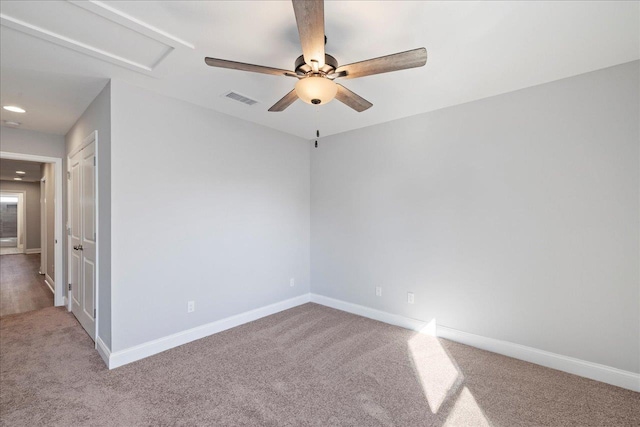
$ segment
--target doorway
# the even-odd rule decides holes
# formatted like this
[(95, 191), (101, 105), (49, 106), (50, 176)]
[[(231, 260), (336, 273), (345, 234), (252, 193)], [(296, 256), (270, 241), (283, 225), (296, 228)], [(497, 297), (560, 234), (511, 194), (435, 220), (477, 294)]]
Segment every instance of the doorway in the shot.
[(2, 191), (0, 194), (0, 255), (18, 254), (24, 252), (25, 248), (25, 226), (26, 222), (25, 218), (24, 193), (15, 191)]
[(47, 281), (43, 275), (38, 274), (40, 269), (41, 250), (44, 242), (40, 233), (41, 219), (41, 188), (40, 181), (44, 168), (44, 163), (0, 158), (0, 244), (0, 261), (1, 265), (0, 280), (0, 316), (15, 314), (52, 307), (54, 303), (53, 279)]
[[(51, 250), (48, 255), (48, 262), (51, 266), (50, 270), (51, 274), (47, 279), (47, 284), (54, 290), (54, 305), (59, 306), (66, 305), (67, 301), (64, 288), (63, 247), (63, 213), (62, 208), (63, 204), (62, 177), (62, 158), (51, 157), (19, 153), (0, 151), (0, 160), (14, 160), (27, 162), (44, 163), (49, 165), (53, 168), (51, 184), (53, 185), (54, 193), (50, 204), (53, 212), (50, 230), (52, 235), (52, 241)], [(41, 248), (35, 248), (30, 249), (26, 248), (26, 254), (35, 254), (40, 252)], [(23, 236), (26, 244), (29, 235), (28, 228), (26, 228)], [(39, 200), (36, 200), (34, 209), (38, 209)], [(36, 264), (36, 275), (38, 271), (38, 267)], [(33, 184), (37, 187), (40, 184)], [(33, 236), (38, 236), (38, 232)]]

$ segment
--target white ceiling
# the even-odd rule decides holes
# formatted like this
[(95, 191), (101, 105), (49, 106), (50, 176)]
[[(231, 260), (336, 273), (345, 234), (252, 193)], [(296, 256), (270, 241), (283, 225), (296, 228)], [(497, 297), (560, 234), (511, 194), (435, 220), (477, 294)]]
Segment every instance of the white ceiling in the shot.
[[(41, 177), (41, 167), (42, 163), (26, 161), (13, 160), (1, 158), (0, 161), (0, 180), (12, 180), (16, 177), (21, 177), (23, 182), (33, 182), (40, 181)], [(16, 171), (21, 171), (26, 173), (23, 175), (16, 174)]]
[[(306, 138), (312, 138), (318, 128), (324, 136), (487, 97), (639, 59), (640, 55), (640, 8), (638, 2), (590, 1), (547, 2), (327, 1), (325, 7), (326, 51), (343, 64), (425, 46), (430, 54), (426, 67), (341, 82), (374, 104), (372, 108), (360, 114), (335, 101), (323, 106), (311, 106), (298, 101), (282, 113), (268, 113), (267, 109), (295, 86), (295, 79), (207, 67), (202, 58), (209, 56), (281, 68), (292, 69), (295, 58), (301, 54), (293, 10), (289, 1), (217, 1), (213, 2), (133, 1), (83, 3), (79, 6), (65, 1), (0, 2), (0, 103), (18, 104), (29, 111), (24, 115), (2, 111), (0, 119), (21, 121), (23, 128), (64, 135), (110, 78), (121, 79), (135, 85)], [(220, 96), (232, 90), (261, 102), (251, 107)]]

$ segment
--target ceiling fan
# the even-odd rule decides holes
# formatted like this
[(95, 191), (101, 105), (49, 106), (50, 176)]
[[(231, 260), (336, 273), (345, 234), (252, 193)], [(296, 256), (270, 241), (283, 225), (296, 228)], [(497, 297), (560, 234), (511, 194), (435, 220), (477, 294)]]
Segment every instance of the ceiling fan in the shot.
[(349, 79), (424, 66), (427, 60), (427, 52), (425, 47), (341, 66), (334, 57), (325, 53), (324, 12), (324, 0), (292, 0), (295, 15), (303, 53), (295, 62), (294, 71), (280, 69), (208, 57), (205, 58), (205, 63), (210, 66), (274, 75), (293, 77), (298, 79), (294, 89), (273, 105), (268, 111), (273, 112), (283, 111), (299, 98), (309, 104), (320, 105), (325, 104), (335, 98), (360, 113), (370, 108), (373, 104), (333, 80), (341, 78)]

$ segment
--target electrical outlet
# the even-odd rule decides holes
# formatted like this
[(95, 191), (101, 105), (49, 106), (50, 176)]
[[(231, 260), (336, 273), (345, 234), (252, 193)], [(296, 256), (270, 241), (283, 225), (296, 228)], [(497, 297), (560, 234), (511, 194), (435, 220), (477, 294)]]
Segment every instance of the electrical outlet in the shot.
[(407, 295), (407, 302), (410, 304), (414, 304), (414, 293), (410, 292)]
[(195, 302), (193, 301), (188, 301), (187, 308), (187, 312), (190, 313), (195, 311)]
[(294, 278), (290, 278), (290, 286), (293, 287), (295, 286), (295, 280)]
[(376, 296), (380, 297), (381, 295), (382, 297), (382, 290), (381, 286), (376, 286), (375, 290), (376, 292)]

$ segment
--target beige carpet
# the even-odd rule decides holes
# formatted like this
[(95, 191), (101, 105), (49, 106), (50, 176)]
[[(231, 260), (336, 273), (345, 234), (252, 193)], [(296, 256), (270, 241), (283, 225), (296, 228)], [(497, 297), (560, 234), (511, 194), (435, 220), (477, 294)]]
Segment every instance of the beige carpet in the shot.
[(92, 342), (70, 314), (57, 307), (0, 318), (0, 418), (3, 426), (57, 425), (64, 426), (210, 425), (215, 426), (465, 426), (485, 425), (510, 426), (640, 426), (640, 394), (451, 342), (421, 335), (410, 331), (313, 304), (307, 304), (168, 351), (109, 372), (93, 348)]

